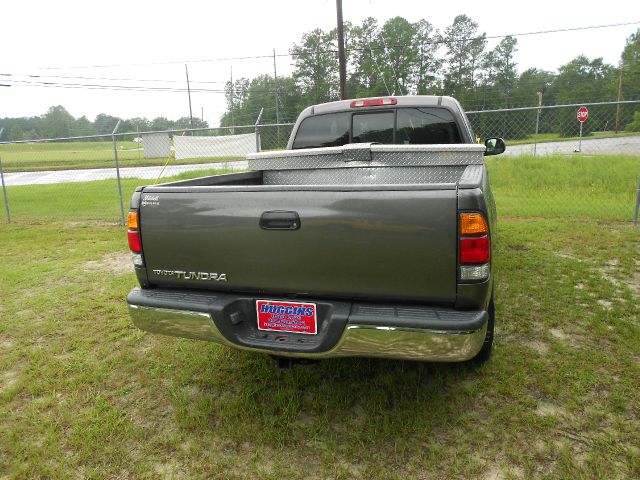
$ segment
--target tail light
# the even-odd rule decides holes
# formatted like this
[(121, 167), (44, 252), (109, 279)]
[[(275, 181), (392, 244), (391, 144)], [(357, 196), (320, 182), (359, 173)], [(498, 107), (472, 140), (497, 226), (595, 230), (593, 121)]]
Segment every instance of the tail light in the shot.
[(127, 226), (129, 230), (138, 230), (139, 228), (139, 215), (137, 211), (133, 210), (129, 212), (128, 211), (127, 220)]
[(488, 233), (488, 228), (487, 223), (484, 217), (481, 213), (462, 213), (460, 216), (460, 232), (461, 236), (483, 235)]
[(141, 245), (140, 236), (138, 231), (128, 231), (128, 241), (130, 250), (135, 253), (141, 253), (142, 249), (141, 250)]
[(139, 215), (138, 211), (132, 210), (128, 213), (127, 220), (127, 227), (128, 229), (127, 234), (129, 247), (132, 253), (132, 259), (135, 266), (143, 266), (144, 263), (142, 253), (142, 248), (140, 232)]
[(379, 98), (361, 99), (352, 101), (350, 105), (352, 109), (353, 108), (376, 106), (397, 105), (397, 98), (383, 97), (385, 98)]
[(483, 237), (473, 238), (461, 238), (460, 243), (460, 262), (462, 265), (469, 264), (476, 264), (488, 262), (490, 254), (490, 244), (488, 235)]
[(460, 280), (466, 281), (483, 280), (489, 277), (490, 271), (490, 258), (491, 248), (488, 225), (485, 217), (482, 213), (474, 212), (466, 213), (460, 213), (459, 252), (460, 274)]

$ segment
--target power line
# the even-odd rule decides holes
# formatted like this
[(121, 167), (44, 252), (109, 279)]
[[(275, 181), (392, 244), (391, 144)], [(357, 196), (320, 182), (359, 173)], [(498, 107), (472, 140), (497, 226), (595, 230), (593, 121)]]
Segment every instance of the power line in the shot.
[[(2, 86), (18, 86), (75, 89), (125, 91), (185, 93), (187, 89), (170, 86), (138, 85), (115, 84), (52, 82), (44, 80), (49, 78), (75, 80), (93, 80), (127, 82), (153, 82), (170, 84), (183, 82), (175, 80), (122, 78), (118, 77), (104, 77), (57, 75), (45, 75), (0, 73), (0, 77), (6, 82)], [(472, 41), (477, 38), (497, 38), (509, 36), (523, 36), (596, 29), (639, 24), (640, 22), (628, 22), (622, 23), (558, 29), (519, 33), (518, 34), (474, 37), (465, 41)], [(385, 42), (383, 46), (375, 47), (370, 43), (363, 48), (351, 48), (350, 51), (366, 51), (381, 50), (387, 54), (390, 48)], [(299, 56), (330, 52), (335, 54), (334, 50), (315, 50), (311, 52), (306, 52), (282, 54), (276, 56)], [(224, 89), (202, 88), (193, 88), (193, 92), (203, 93), (224, 94)], [(274, 52), (270, 55), (264, 56), (238, 57), (225, 59), (201, 60), (201, 61), (238, 60), (253, 58), (274, 58)], [(192, 82), (202, 85), (228, 83), (221, 81), (196, 81)], [(536, 81), (520, 83), (516, 82), (515, 88), (540, 83)], [(272, 89), (251, 89), (256, 93), (274, 93)], [(436, 40), (426, 43), (439, 44), (448, 43), (448, 40)], [(480, 90), (493, 87), (492, 85), (475, 87)], [(26, 77), (33, 80), (16, 79), (12, 77)], [(392, 47), (401, 48), (409, 45), (392, 45)], [(397, 76), (394, 70), (395, 82), (399, 85)], [(177, 62), (159, 62), (164, 65)], [(133, 64), (130, 66), (143, 65), (154, 65), (152, 64)], [(373, 57), (374, 64), (378, 68), (377, 61)], [(239, 89), (233, 93), (243, 93)], [(382, 74), (382, 81), (387, 84)], [(65, 67), (50, 67), (52, 69)], [(94, 68), (92, 67), (77, 67), (81, 68)]]
[[(378, 71), (379, 75), (380, 75), (385, 88), (389, 96), (391, 93), (386, 81), (384, 74), (377, 64), (377, 60), (376, 59), (372, 54), (371, 57), (372, 62), (375, 66)], [(369, 37), (369, 42), (368, 42), (370, 49), (369, 47), (370, 52), (370, 54), (372, 49), (371, 46), (371, 42)]]
[[(19, 83), (26, 83), (38, 85), (55, 85), (93, 87), (136, 90), (140, 89), (157, 90), (173, 90), (177, 92), (186, 92), (187, 88), (177, 87), (147, 86), (137, 85), (108, 85), (77, 83), (50, 82), (43, 80), (27, 80), (8, 78), (5, 81)], [(149, 79), (136, 79), (118, 78), (70, 76), (52, 76), (22, 75), (31, 78), (53, 78), (76, 79), (88, 79), (118, 81), (156, 81)], [(535, 81), (521, 82), (515, 79), (515, 87), (525, 86), (540, 85), (542, 81)], [(224, 93), (223, 89), (192, 89), (192, 91), (197, 91), (213, 93)], [(277, 89), (261, 89), (252, 88), (251, 92), (268, 93), (275, 93)], [(197, 83), (201, 84), (214, 83), (227, 83), (229, 82), (203, 82), (192, 81), (189, 83)], [(495, 87), (492, 85), (484, 86), (478, 84), (475, 88), (484, 88)], [(185, 81), (180, 81), (166, 80), (166, 82), (183, 84)], [(20, 76), (11, 74), (0, 74), (0, 76)], [(244, 91), (239, 89), (233, 91), (240, 94)], [(375, 59), (373, 59), (374, 63), (379, 68)], [(160, 83), (164, 80), (156, 80)]]
[(388, 63), (391, 67), (395, 82), (399, 90), (400, 95), (404, 95), (403, 91), (399, 82), (398, 76), (392, 60), (391, 60), (389, 52), (389, 49), (384, 38), (384, 35), (380, 35), (380, 39), (381, 38), (383, 43), (384, 49), (382, 50), (386, 57), (387, 57), (387, 61)]
[[(115, 68), (169, 65), (189, 63), (204, 63), (226, 61), (237, 61), (273, 58), (273, 54), (259, 55), (207, 59), (187, 60), (182, 60), (158, 62), (121, 64), (98, 65), (82, 65), (58, 67), (42, 67), (36, 69), (40, 70), (94, 69), (101, 68)], [(494, 35), (489, 36), (483, 35), (465, 40), (470, 41), (482, 38), (487, 39), (494, 39), (508, 37), (518, 37), (547, 34), (590, 30), (615, 27), (636, 25), (640, 24), (640, 21), (627, 22), (577, 27), (571, 27), (518, 33)], [(319, 53), (332, 53), (337, 54), (337, 50), (330, 49), (325, 50), (306, 52), (302, 51), (298, 52), (291, 52), (284, 54), (276, 54), (277, 57), (298, 57), (315, 55)], [(445, 39), (423, 42), (426, 44), (444, 44), (451, 42)], [(390, 46), (396, 48), (400, 48), (412, 46), (411, 44), (400, 44)], [(359, 51), (366, 50), (366, 48), (350, 48), (345, 51)], [(384, 47), (372, 47), (377, 50), (384, 49)], [(460, 41), (460, 39), (456, 39), (452, 41)]]
[[(93, 80), (116, 81), (130, 81), (145, 82), (168, 83), (173, 83), (184, 84), (183, 80), (156, 79), (136, 78), (122, 78), (102, 77), (80, 76), (45, 75), (10, 73), (0, 73), (0, 77), (17, 77), (40, 78), (76, 79), (79, 80)], [(206, 84), (225, 84), (227, 81), (192, 81), (189, 83)]]
[[(2, 81), (9, 82), (12, 86), (30, 86), (80, 88), (110, 90), (154, 91), (165, 92), (179, 92), (183, 93), (189, 90), (183, 87), (163, 86), (115, 84), (83, 83), (69, 83), (54, 81), (37, 80), (35, 79), (27, 80), (11, 78)], [(191, 92), (212, 93), (222, 94), (228, 93), (228, 89), (220, 89), (204, 88), (191, 88)], [(274, 85), (274, 88), (250, 88), (251, 92), (258, 93), (272, 94), (277, 91)], [(239, 88), (232, 91), (240, 95), (247, 92), (245, 89)], [(67, 77), (70, 78), (99, 78), (97, 77)], [(0, 74), (0, 76), (7, 76), (10, 74)], [(190, 82), (193, 83), (207, 83), (205, 82)], [(47, 78), (46, 76), (40, 78)]]
[[(40, 87), (80, 88), (102, 90), (123, 90), (138, 91), (175, 92), (184, 93), (188, 91), (188, 88), (153, 86), (125, 85), (114, 85), (75, 83), (52, 82), (9, 79), (5, 81), (8, 82), (13, 86)], [(223, 94), (228, 91), (220, 89), (192, 88), (191, 92), (210, 93)], [(274, 93), (274, 89), (252, 89), (252, 92), (261, 93)], [(242, 94), (245, 90), (234, 90), (234, 93)]]
[[(187, 88), (167, 87), (162, 87), (127, 85), (110, 85), (96, 84), (74, 83), (51, 82), (41, 81), (17, 80), (10, 79), (5, 81), (10, 83), (14, 86), (50, 87), (92, 89), (99, 90), (119, 90), (142, 91), (172, 92), (187, 93)], [(205, 93), (214, 93), (223, 94), (225, 90), (213, 89), (195, 88), (190, 91)]]
[[(70, 83), (38, 81), (7, 79), (8, 84), (0, 84), (0, 86), (57, 88), (74, 89), (99, 90), (120, 91), (186, 93), (187, 88), (150, 86), (128, 85), (109, 85), (78, 83)], [(475, 90), (466, 93), (471, 97), (475, 97), (483, 94), (484, 91), (495, 89), (497, 85), (489, 84), (474, 86)], [(541, 82), (536, 81), (520, 82), (516, 80), (513, 87), (514, 89), (525, 88), (535, 86), (540, 86)], [(215, 94), (225, 94), (227, 91), (220, 89), (191, 88), (192, 92)], [(278, 92), (274, 89), (259, 89), (254, 88), (250, 91), (254, 93), (271, 94)], [(379, 71), (382, 80), (387, 90), (388, 95), (391, 95), (385, 81), (383, 72)], [(235, 93), (242, 94), (245, 90), (234, 90)], [(376, 68), (378, 63), (373, 58)]]

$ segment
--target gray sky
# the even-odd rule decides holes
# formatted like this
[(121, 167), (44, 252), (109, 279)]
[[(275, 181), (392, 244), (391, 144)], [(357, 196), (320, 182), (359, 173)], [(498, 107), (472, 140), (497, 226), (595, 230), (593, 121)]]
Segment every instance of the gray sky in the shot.
[[(2, 3), (3, 37), (0, 72), (13, 77), (0, 76), (0, 84), (12, 80), (91, 84), (134, 85), (184, 88), (184, 62), (188, 63), (192, 87), (221, 90), (233, 67), (234, 78), (274, 73), (272, 58), (204, 62), (199, 60), (252, 56), (288, 53), (290, 46), (306, 32), (318, 27), (328, 31), (336, 25), (335, 1), (331, 0), (198, 2), (131, 1), (113, 0), (102, 2), (59, 0), (55, 2), (23, 0)], [(343, 0), (344, 19), (358, 25), (367, 16), (374, 16), (380, 23), (399, 15), (413, 22), (423, 17), (442, 32), (458, 14), (464, 13), (479, 23), (480, 30), (489, 36), (617, 23), (640, 21), (640, 10), (627, 0), (565, 2), (544, 0), (535, 2), (477, 1), (433, 2), (402, 0)], [(164, 116), (174, 119), (189, 114), (186, 93), (112, 91), (23, 85), (0, 89), (0, 117), (41, 115), (52, 105), (62, 104), (76, 117), (84, 115), (91, 119), (101, 112), (126, 118)], [(582, 52), (590, 58), (603, 57), (606, 62), (617, 64), (627, 37), (640, 28), (638, 24), (593, 30), (518, 37), (517, 61), (519, 70), (536, 67), (553, 71)], [(225, 109), (223, 94), (217, 93), (193, 92), (192, 97), (194, 116), (200, 116), (202, 107), (205, 120), (215, 126)], [(291, 74), (290, 57), (277, 57), (278, 74)], [(102, 68), (68, 68), (115, 64), (120, 65), (145, 65)], [(136, 80), (101, 80), (59, 77), (93, 77)], [(57, 76), (38, 79), (15, 75)], [(488, 48), (493, 48), (501, 39), (489, 40)], [(139, 79), (159, 79), (163, 82), (140, 82)], [(254, 119), (242, 119), (236, 123), (253, 123)], [(176, 62), (162, 65), (148, 64)]]

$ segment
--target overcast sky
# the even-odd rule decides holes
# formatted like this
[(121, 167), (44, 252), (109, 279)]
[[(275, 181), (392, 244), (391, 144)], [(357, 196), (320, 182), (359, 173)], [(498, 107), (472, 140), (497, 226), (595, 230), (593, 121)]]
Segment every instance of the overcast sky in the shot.
[[(302, 34), (318, 27), (329, 31), (336, 23), (335, 0), (304, 0), (208, 2), (120, 1), (99, 2), (58, 0), (54, 2), (22, 0), (3, 3), (0, 73), (13, 76), (0, 76), (0, 84), (12, 83), (11, 87), (0, 87), (0, 117), (31, 116), (43, 114), (51, 105), (63, 105), (76, 117), (85, 115), (92, 120), (101, 112), (125, 118), (166, 116), (173, 119), (189, 115), (187, 93), (112, 91), (16, 85), (15, 80), (90, 84), (137, 85), (184, 88), (184, 64), (188, 63), (193, 88), (221, 90), (233, 67), (234, 78), (274, 73), (272, 58), (225, 61), (198, 61), (221, 58), (270, 55), (275, 47), (276, 54), (286, 54), (293, 43), (298, 42)], [(565, 2), (544, 0), (533, 2), (458, 0), (454, 2), (436, 2), (401, 0), (343, 0), (344, 19), (358, 25), (367, 15), (376, 18), (380, 24), (397, 15), (414, 22), (424, 17), (442, 32), (457, 15), (464, 13), (479, 23), (480, 31), (492, 36), (548, 30), (640, 21), (640, 10), (627, 0)], [(518, 37), (517, 61), (519, 70), (536, 67), (553, 71), (579, 54), (617, 64), (626, 39), (640, 27), (639, 24), (591, 30)], [(192, 97), (193, 112), (215, 126), (225, 109), (223, 94), (211, 92), (193, 92)], [(290, 57), (277, 57), (278, 74), (291, 74)], [(74, 77), (93, 77), (136, 80), (98, 80)], [(50, 77), (37, 79), (18, 75), (46, 75)], [(498, 43), (500, 38), (489, 40), (488, 49)], [(139, 79), (159, 79), (163, 82), (140, 82)], [(253, 123), (256, 119), (242, 119), (236, 123)], [(96, 67), (115, 64), (139, 66)]]

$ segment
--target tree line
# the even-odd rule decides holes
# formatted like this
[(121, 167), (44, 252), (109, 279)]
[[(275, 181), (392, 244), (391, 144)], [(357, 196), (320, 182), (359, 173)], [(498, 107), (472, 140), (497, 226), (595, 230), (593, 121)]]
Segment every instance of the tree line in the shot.
[[(451, 95), (458, 99), (466, 110), (479, 110), (534, 106), (540, 101), (545, 105), (616, 100), (621, 85), (621, 99), (640, 99), (640, 29), (629, 37), (623, 47), (620, 65), (614, 66), (598, 58), (591, 59), (582, 54), (563, 65), (555, 73), (534, 67), (518, 72), (516, 57), (518, 42), (514, 36), (506, 36), (492, 49), (487, 49), (487, 33), (480, 33), (478, 23), (466, 15), (460, 15), (442, 32), (424, 19), (412, 23), (398, 16), (380, 25), (375, 18), (367, 18), (359, 25), (345, 23), (345, 43), (347, 66), (347, 90), (349, 98), (390, 95), (417, 94)], [(256, 120), (259, 110), (264, 108), (262, 122), (292, 122), (301, 110), (309, 105), (339, 99), (337, 40), (336, 28), (330, 31), (316, 29), (304, 34), (290, 49), (294, 64), (292, 76), (261, 75), (253, 79), (241, 78), (226, 84), (225, 93), (227, 108), (220, 121), (221, 126), (237, 125)]]
[[(50, 107), (46, 113), (40, 116), (32, 117), (8, 118), (0, 118), (0, 128), (4, 127), (5, 131), (0, 139), (4, 141), (17, 141), (50, 138), (60, 138), (111, 134), (119, 120), (121, 121), (118, 132), (140, 132), (190, 128), (191, 122), (189, 117), (183, 117), (176, 120), (171, 120), (164, 117), (158, 117), (151, 120), (144, 118), (121, 119), (104, 113), (98, 114), (93, 122), (85, 116), (76, 118), (72, 115), (61, 105)], [(208, 122), (193, 117), (193, 128), (208, 128)]]
[[(347, 62), (347, 91), (350, 98), (373, 96), (415, 94), (451, 95), (458, 99), (466, 110), (498, 109), (525, 106), (566, 104), (617, 100), (619, 93), (622, 100), (640, 100), (640, 29), (630, 36), (623, 47), (619, 65), (611, 65), (598, 58), (591, 59), (581, 54), (552, 72), (536, 68), (518, 71), (516, 57), (518, 46), (517, 38), (507, 35), (493, 49), (488, 49), (487, 33), (480, 33), (478, 23), (466, 15), (458, 15), (450, 26), (441, 32), (425, 19), (410, 22), (399, 16), (388, 20), (381, 26), (375, 18), (367, 18), (359, 25), (345, 23), (345, 43)], [(220, 119), (220, 126), (252, 125), (263, 108), (261, 123), (292, 122), (303, 109), (310, 105), (339, 99), (337, 40), (336, 28), (330, 31), (316, 29), (304, 34), (290, 49), (294, 67), (291, 76), (260, 75), (252, 79), (240, 78), (225, 84), (226, 111)], [(12, 141), (103, 134), (110, 134), (119, 119), (103, 112), (92, 121), (85, 116), (75, 119), (63, 106), (53, 106), (42, 116), (26, 118), (0, 118), (0, 127), (6, 128), (2, 140)], [(188, 128), (191, 124), (188, 116), (175, 120), (159, 117), (154, 119), (136, 118), (123, 120), (118, 131), (129, 132)], [(208, 127), (208, 123), (194, 117), (193, 127)], [(557, 126), (542, 124), (542, 130), (557, 130)], [(633, 128), (639, 122), (626, 122)]]

